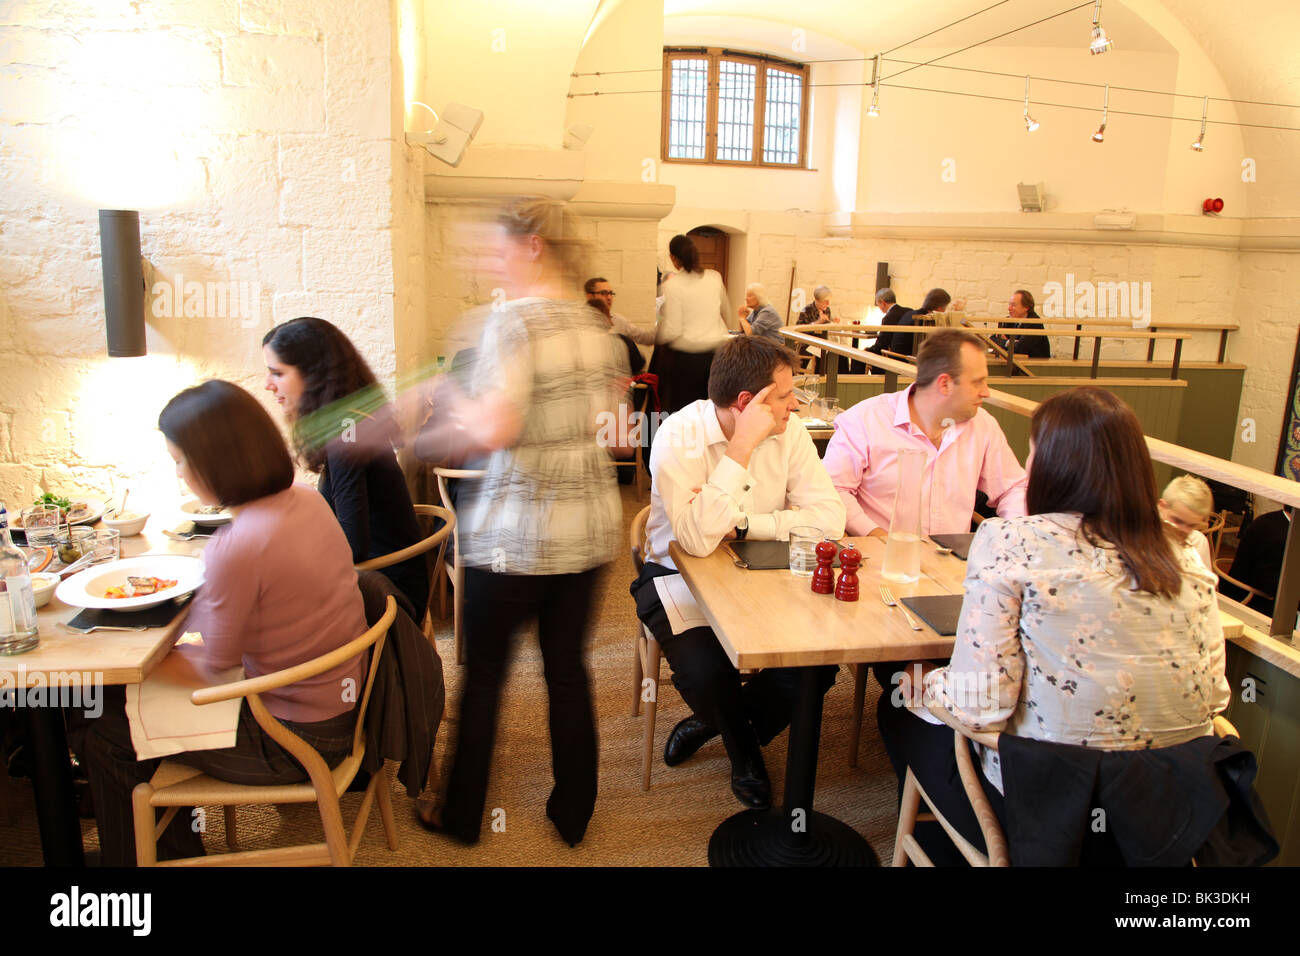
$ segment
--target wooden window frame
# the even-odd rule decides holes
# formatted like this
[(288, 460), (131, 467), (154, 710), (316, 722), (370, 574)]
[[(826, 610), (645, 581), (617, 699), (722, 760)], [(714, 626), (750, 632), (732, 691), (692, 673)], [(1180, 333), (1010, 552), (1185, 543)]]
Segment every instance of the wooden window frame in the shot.
[[(809, 82), (810, 72), (808, 65), (761, 54), (748, 53), (713, 47), (674, 47), (664, 49), (662, 81), (661, 134), (661, 161), (671, 163), (800, 170), (808, 170), (808, 120), (811, 95)], [(708, 68), (705, 143), (705, 156), (701, 159), (669, 157), (669, 132), (671, 116), (672, 76), (672, 62), (676, 59), (708, 59)], [(717, 159), (719, 78), (722, 60), (749, 64), (756, 66), (752, 156), (751, 161)], [(767, 162), (762, 159), (766, 108), (766, 72), (769, 67), (800, 75), (802, 79), (801, 94), (799, 158), (796, 163)]]

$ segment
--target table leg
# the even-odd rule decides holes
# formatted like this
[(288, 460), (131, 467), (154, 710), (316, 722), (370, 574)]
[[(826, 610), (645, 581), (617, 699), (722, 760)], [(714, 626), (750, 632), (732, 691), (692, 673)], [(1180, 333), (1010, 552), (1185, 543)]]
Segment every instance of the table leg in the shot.
[(815, 668), (804, 668), (801, 673), (799, 700), (791, 721), (783, 807), (764, 811), (744, 811), (722, 822), (711, 837), (708, 853), (710, 866), (879, 866), (879, 860), (870, 846), (857, 832), (834, 817), (813, 810), (816, 772), (822, 715), (822, 695)]
[(32, 761), (32, 782), (45, 866), (85, 866), (84, 852), (62, 709), (58, 707), (32, 707), (27, 712)]

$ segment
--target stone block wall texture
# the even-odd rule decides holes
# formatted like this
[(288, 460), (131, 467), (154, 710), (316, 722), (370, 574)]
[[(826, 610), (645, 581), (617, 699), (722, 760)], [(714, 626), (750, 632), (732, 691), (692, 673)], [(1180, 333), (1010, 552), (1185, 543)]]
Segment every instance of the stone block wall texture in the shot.
[[(260, 337), (274, 324), (299, 315), (317, 315), (341, 326), (384, 379), (395, 371), (395, 323), (419, 324), (408, 301), (395, 310), (395, 245), (407, 266), (422, 254), (422, 201), (411, 214), (410, 173), (395, 187), (395, 170), (410, 161), (394, 136), (392, 20), (389, 0), (205, 0), (140, 4), (10, 2), (0, 9), (0, 357), (0, 499), (21, 504), (43, 476), (49, 487), (107, 492), (111, 483), (175, 494), (175, 482), (155, 425), (159, 409), (176, 391), (213, 376), (233, 380), (266, 399)], [(148, 357), (107, 359), (97, 213), (98, 208), (139, 208), (147, 292)], [(410, 297), (424, 297), (418, 281)]]

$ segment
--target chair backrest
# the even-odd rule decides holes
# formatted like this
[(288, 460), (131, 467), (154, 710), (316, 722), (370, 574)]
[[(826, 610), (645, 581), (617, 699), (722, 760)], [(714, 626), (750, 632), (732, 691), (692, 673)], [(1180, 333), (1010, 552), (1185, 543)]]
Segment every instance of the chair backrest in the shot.
[(1228, 510), (1224, 510), (1211, 515), (1204, 533), (1208, 540), (1211, 554), (1212, 562), (1217, 561), (1228, 514)]
[(427, 552), (441, 544), (454, 529), (456, 519), (454, 513), (448, 508), (432, 505), (418, 504), (413, 506), (417, 516), (443, 519), (444, 523), (438, 530), (416, 543), (406, 548), (357, 563), (355, 567), (357, 571), (377, 570), (395, 565)]
[(644, 563), (644, 549), (646, 528), (651, 507), (647, 505), (636, 514), (632, 521), (629, 533), (629, 541), (630, 553), (634, 568), (639, 576)]

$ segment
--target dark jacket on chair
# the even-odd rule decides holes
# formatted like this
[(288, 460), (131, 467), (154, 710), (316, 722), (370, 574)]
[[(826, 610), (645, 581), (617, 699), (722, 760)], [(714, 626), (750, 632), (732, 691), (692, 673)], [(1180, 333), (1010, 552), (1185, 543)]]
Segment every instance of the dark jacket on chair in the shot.
[(362, 768), (371, 773), (378, 771), (385, 759), (400, 761), (398, 780), (405, 785), (408, 796), (417, 797), (424, 788), (437, 732), (446, 705), (442, 663), (433, 646), (413, 620), (410, 603), (387, 577), (375, 570), (359, 573), (359, 585), (364, 599), (367, 622), (372, 625), (382, 617), (388, 595), (395, 596), (398, 607), (396, 618), (390, 628), (375, 678), (366, 719), (366, 748)]
[(1073, 866), (1082, 863), (1136, 866), (1187, 866), (1194, 858), (1200, 866), (1259, 866), (1277, 856), (1279, 849), (1263, 807), (1252, 786), (1258, 768), (1253, 754), (1235, 737), (1204, 736), (1177, 746), (1133, 751), (1105, 751), (1001, 734), (999, 751), (1006, 803), (1007, 841), (1013, 866)]

